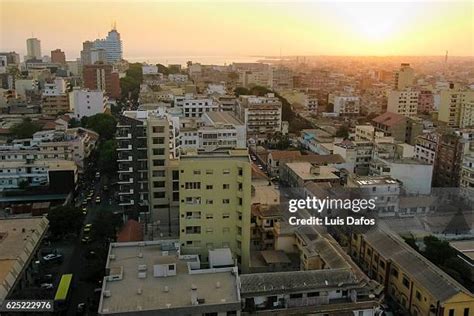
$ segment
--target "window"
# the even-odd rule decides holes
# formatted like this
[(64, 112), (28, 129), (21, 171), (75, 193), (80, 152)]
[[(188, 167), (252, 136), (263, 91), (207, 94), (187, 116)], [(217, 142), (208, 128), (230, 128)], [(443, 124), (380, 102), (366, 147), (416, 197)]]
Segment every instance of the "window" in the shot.
[(230, 174), (230, 169), (224, 169), (223, 172), (224, 175), (226, 175)]
[(206, 219), (213, 219), (213, 214), (209, 213), (206, 214)]
[(170, 271), (174, 271), (175, 269), (175, 265), (174, 264), (170, 264), (168, 267), (168, 268)]
[(153, 140), (153, 144), (164, 144), (164, 137), (153, 137), (152, 140)]
[(454, 316), (455, 314), (455, 310), (454, 309), (450, 309), (449, 312), (448, 316), (449, 315), (450, 316)]
[(165, 181), (154, 181), (153, 183), (153, 187), (156, 188), (161, 188), (165, 187)]
[(421, 301), (421, 299), (422, 297), (420, 292), (418, 291), (416, 291), (416, 295), (415, 295), (417, 300)]
[(211, 199), (207, 199), (206, 202), (206, 204), (211, 204), (209, 205), (213, 204), (213, 200)]
[(212, 233), (213, 232), (213, 228), (212, 227), (208, 227), (207, 229), (206, 227), (206, 232), (208, 233)]
[(163, 126), (153, 126), (152, 131), (153, 129), (153, 133), (163, 133), (165, 129), (165, 127)]
[(152, 174), (153, 177), (165, 177), (165, 170), (154, 170)]
[(153, 161), (153, 166), (164, 166), (165, 164), (165, 160), (159, 159), (158, 160), (156, 159), (154, 160)]
[(224, 204), (230, 204), (230, 199), (223, 199), (222, 202)]
[(213, 170), (209, 169), (207, 169), (206, 172), (207, 175), (212, 175), (213, 174)]
[(298, 294), (290, 294), (290, 299), (295, 298), (302, 298), (303, 297), (301, 293), (296, 293)]
[(164, 155), (165, 153), (165, 149), (163, 148), (154, 148), (153, 151), (153, 155)]
[(190, 189), (188, 190), (196, 189), (200, 189), (201, 187), (201, 183), (199, 182), (186, 182), (185, 185), (185, 189)]
[(200, 234), (201, 232), (201, 227), (199, 226), (187, 226), (186, 229), (186, 234)]
[(395, 276), (393, 277), (398, 278), (398, 270), (394, 269), (392, 269), (391, 272), (392, 276)]
[(193, 170), (193, 174), (196, 175), (200, 175), (201, 174), (201, 170)]
[(230, 188), (230, 184), (223, 184), (223, 189), (229, 189)]
[(464, 316), (469, 316), (469, 313), (470, 309), (468, 308), (464, 308), (463, 315)]
[(409, 280), (404, 276), (402, 281), (403, 285), (407, 288), (409, 288), (410, 284)]
[(224, 213), (222, 216), (223, 219), (227, 219), (230, 218), (230, 214), (228, 213)]
[(238, 175), (241, 176), (243, 175), (243, 169), (242, 168), (238, 168)]
[(165, 198), (165, 192), (154, 192), (153, 195), (154, 198)]
[(208, 190), (212, 190), (213, 189), (213, 185), (206, 185), (206, 189)]
[(309, 292), (311, 293), (307, 293), (307, 297), (316, 297), (320, 296), (320, 293), (318, 292)]

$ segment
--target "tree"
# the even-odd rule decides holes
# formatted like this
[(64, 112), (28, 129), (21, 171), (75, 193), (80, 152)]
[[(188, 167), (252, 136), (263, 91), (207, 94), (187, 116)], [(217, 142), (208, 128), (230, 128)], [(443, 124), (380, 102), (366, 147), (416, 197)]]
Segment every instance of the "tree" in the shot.
[(284, 135), (280, 132), (276, 132), (270, 139), (270, 147), (276, 149), (281, 150), (285, 150), (289, 148), (290, 146), (290, 141), (288, 135)]
[(250, 95), (250, 90), (246, 88), (242, 87), (238, 87), (234, 89), (234, 93), (237, 97), (241, 95)]
[(261, 86), (255, 86), (251, 88), (250, 91), (251, 94), (257, 96), (263, 96), (267, 94), (268, 93), (274, 93), (271, 90), (265, 87)]
[(101, 241), (115, 240), (117, 232), (123, 224), (121, 216), (119, 214), (115, 214), (111, 212), (104, 209), (99, 209), (96, 217), (93, 222), (93, 226), (96, 228), (92, 230), (93, 239)]
[(133, 63), (129, 65), (129, 68), (126, 72), (126, 76), (120, 79), (120, 84), (121, 88), (122, 98), (128, 98), (130, 93), (132, 99), (137, 100), (139, 95), (140, 87), (140, 83), (141, 85), (143, 79), (142, 66), (140, 63)]
[(29, 182), (26, 180), (21, 180), (19, 183), (18, 187), (20, 188), (18, 189), (25, 190), (29, 187)]
[(107, 173), (111, 174), (117, 170), (117, 163), (116, 142), (113, 138), (104, 142), (100, 144), (98, 152), (98, 166), (99, 170), (103, 173)]
[(167, 75), (170, 73), (169, 68), (161, 64), (157, 64), (158, 72), (161, 73), (166, 76)]
[(110, 115), (101, 113), (88, 117), (85, 123), (85, 128), (91, 129), (99, 134), (101, 139), (105, 140), (109, 140), (113, 138), (115, 134), (116, 128), (116, 121), (114, 117)]
[(49, 229), (54, 236), (60, 237), (65, 235), (71, 232), (76, 233), (80, 228), (82, 224), (82, 220), (83, 216), (82, 211), (78, 208), (70, 206), (60, 206), (49, 210), (47, 217), (49, 221)]
[(434, 236), (426, 236), (423, 240), (425, 245), (425, 249), (422, 254), (427, 258), (434, 263), (438, 265), (442, 265), (450, 258), (455, 256), (455, 250), (449, 246), (449, 242), (441, 240)]
[(341, 125), (336, 132), (335, 136), (338, 137), (340, 137), (346, 139), (349, 137), (349, 127), (346, 125)]
[(32, 138), (33, 134), (41, 130), (41, 126), (37, 123), (32, 121), (31, 118), (25, 118), (22, 122), (15, 125), (10, 129), (11, 132), (15, 137), (17, 139)]

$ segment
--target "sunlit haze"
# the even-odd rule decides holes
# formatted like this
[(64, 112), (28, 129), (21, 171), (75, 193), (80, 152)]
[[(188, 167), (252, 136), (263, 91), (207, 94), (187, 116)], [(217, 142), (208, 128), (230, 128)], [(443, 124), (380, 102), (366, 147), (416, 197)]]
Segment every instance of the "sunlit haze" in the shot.
[(145, 59), (159, 56), (187, 56), (218, 55), (225, 56), (274, 55), (443, 55), (447, 49), (451, 56), (474, 56), (474, 23), (472, 2), (393, 2), (300, 2), (294, 3), (265, 1), (247, 2), (171, 2), (149, 1), (136, 2), (90, 1), (32, 1), (1, 1), (0, 46), (2, 51), (16, 51), (24, 56), (26, 49), (25, 40), (32, 36), (39, 38), (44, 55), (53, 49), (60, 48), (65, 51), (68, 59), (78, 58), (83, 41), (105, 36), (115, 20), (124, 44), (124, 58)]

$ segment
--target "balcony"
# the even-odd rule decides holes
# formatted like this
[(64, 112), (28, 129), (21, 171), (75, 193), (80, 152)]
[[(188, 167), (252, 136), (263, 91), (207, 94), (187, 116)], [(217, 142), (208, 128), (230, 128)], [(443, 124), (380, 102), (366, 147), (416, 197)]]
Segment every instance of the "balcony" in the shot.
[(134, 190), (133, 189), (129, 189), (131, 190), (120, 192), (118, 192), (118, 195), (129, 195), (134, 194)]
[(131, 162), (132, 160), (132, 156), (130, 155), (126, 157), (118, 157), (117, 162)]
[(122, 140), (131, 139), (132, 137), (131, 133), (126, 133), (128, 134), (120, 134), (116, 136), (117, 141), (118, 140)]
[(127, 169), (118, 170), (119, 173), (129, 173), (133, 172), (133, 167), (130, 167)]
[(121, 151), (132, 150), (132, 146), (130, 143), (128, 146), (124, 147), (119, 147), (118, 146), (117, 151)]
[(120, 180), (116, 183), (120, 184), (118, 185), (123, 184), (132, 184), (134, 183), (134, 179), (131, 177), (128, 179), (118, 179)]

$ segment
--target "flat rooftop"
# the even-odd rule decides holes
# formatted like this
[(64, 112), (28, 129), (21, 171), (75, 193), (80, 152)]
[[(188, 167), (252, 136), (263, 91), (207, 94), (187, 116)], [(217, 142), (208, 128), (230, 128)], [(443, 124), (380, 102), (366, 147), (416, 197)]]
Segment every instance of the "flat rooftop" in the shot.
[(0, 303), (5, 298), (11, 288), (13, 287), (14, 283), (29, 260), (34, 251), (39, 244), (48, 227), (48, 222), (46, 218), (42, 217), (29, 217), (27, 218), (16, 218), (0, 219)]
[[(293, 162), (291, 163), (286, 163), (287, 167), (290, 169), (302, 179), (305, 180), (320, 180), (327, 179), (325, 180), (336, 179), (340, 178), (334, 173), (339, 171), (338, 169), (328, 166), (320, 166), (314, 167), (311, 163), (307, 162)], [(312, 168), (319, 168), (319, 172), (312, 172)]]
[(454, 241), (450, 242), (450, 246), (457, 250), (470, 259), (474, 261), (474, 240), (463, 240), (459, 241)]
[(244, 124), (233, 115), (229, 113), (225, 112), (216, 112), (212, 111), (214, 112), (207, 112), (203, 115), (207, 115), (207, 116), (214, 124), (218, 123), (227, 124), (237, 125), (241, 125)]
[[(204, 270), (199, 268), (200, 263), (198, 257), (193, 255), (181, 256), (180, 253), (178, 240), (166, 241), (141, 242), (127, 243), (115, 243), (111, 244), (106, 268), (109, 272), (109, 277), (104, 278), (101, 301), (99, 307), (99, 313), (103, 314), (166, 309), (181, 308), (191, 308), (197, 306), (192, 304), (192, 287), (195, 287), (200, 306), (216, 304), (232, 304), (241, 302), (238, 288), (236, 268), (225, 268)], [(176, 275), (169, 274), (165, 276), (155, 276), (157, 271), (174, 264)], [(119, 276), (113, 280), (109, 280), (112, 275)], [(181, 309), (177, 314), (183, 313)]]
[(388, 176), (358, 176), (353, 178), (353, 181), (360, 186), (370, 186), (377, 185), (394, 184), (398, 184), (398, 181)]

